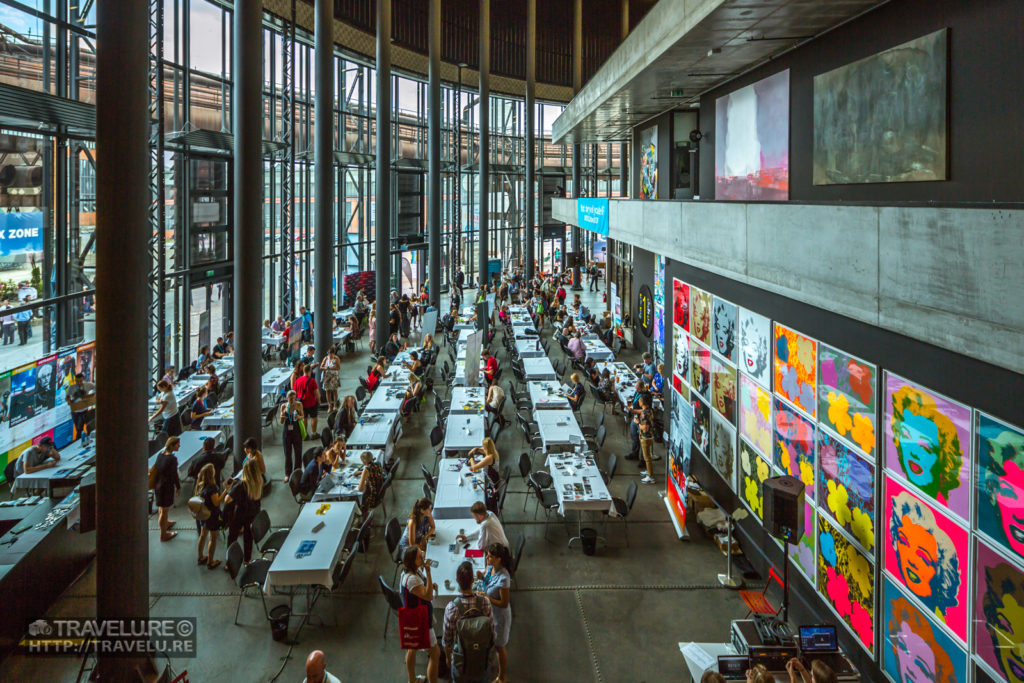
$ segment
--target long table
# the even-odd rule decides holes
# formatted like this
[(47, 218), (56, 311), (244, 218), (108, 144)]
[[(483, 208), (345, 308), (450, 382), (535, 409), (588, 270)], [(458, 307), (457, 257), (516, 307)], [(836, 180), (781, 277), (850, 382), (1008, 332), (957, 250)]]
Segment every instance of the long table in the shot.
[(58, 451), (61, 458), (57, 466), (19, 475), (12, 484), (12, 493), (23, 491), (46, 491), (46, 496), (51, 497), (54, 488), (76, 484), (95, 461), (96, 453), (94, 435), (90, 435), (90, 443), (89, 447), (83, 447), (81, 439)]
[(561, 392), (561, 385), (555, 381), (532, 381), (527, 383), (527, 387), (530, 399), (534, 409), (556, 409), (569, 410), (570, 406), (568, 400)]
[(550, 360), (546, 357), (538, 357), (536, 358), (526, 358), (522, 359), (523, 367), (527, 381), (546, 380), (554, 380), (559, 379)]
[(465, 387), (459, 386), (452, 389), (449, 412), (452, 414), (473, 413), (484, 413), (484, 403), (486, 396), (486, 390), (482, 387)]
[[(350, 501), (309, 503), (303, 506), (268, 571), (264, 591), (268, 593), (277, 587), (294, 586), (332, 586), (332, 571), (338, 561), (357, 509), (356, 504)], [(326, 525), (317, 531), (312, 531), (321, 521)]]
[[(175, 455), (178, 460), (179, 473), (187, 472), (189, 463), (203, 451), (203, 445), (206, 439), (213, 439), (218, 445), (223, 443), (224, 437), (223, 432), (219, 430), (209, 431), (187, 431), (182, 433), (179, 438), (179, 449)], [(163, 448), (148, 458), (147, 469), (153, 467), (159, 455), (163, 452)]]
[(484, 473), (470, 473), (467, 460), (462, 458), (445, 458), (440, 461), (433, 513), (435, 520), (471, 517), (470, 508), (475, 502), (485, 502)]
[(363, 411), (370, 413), (389, 412), (399, 412), (406, 390), (405, 386), (391, 385), (383, 385), (375, 390)]
[[(339, 469), (331, 472), (321, 480), (317, 490), (312, 497), (312, 502), (338, 501), (348, 500), (360, 502), (363, 494), (357, 490), (363, 467), (359, 456), (363, 451), (356, 452), (348, 451), (348, 462)], [(377, 464), (384, 464), (384, 451), (379, 449), (369, 450)]]
[(291, 368), (281, 367), (279, 368), (273, 368), (263, 375), (261, 380), (262, 392), (277, 395), (287, 384), (291, 375)]
[(444, 447), (445, 453), (467, 451), (473, 448), (480, 446), (485, 436), (486, 428), (486, 421), (482, 413), (459, 413), (449, 415), (445, 436)]
[(610, 512), (612, 508), (612, 498), (591, 454), (568, 453), (561, 455), (550, 454), (546, 462), (549, 469), (559, 504), (559, 513), (564, 517), (569, 510), (577, 511), (578, 535), (569, 539), (568, 546), (581, 537), (583, 512), (588, 511)]
[(520, 357), (524, 359), (542, 357), (546, 354), (540, 346), (538, 337), (530, 339), (516, 339), (514, 343), (517, 352)]
[(535, 409), (533, 415), (546, 450), (554, 446), (568, 446), (573, 445), (573, 437), (577, 438), (575, 442), (581, 444), (585, 442), (582, 432), (572, 411), (555, 409), (545, 410), (539, 410)]
[(393, 458), (394, 444), (402, 437), (401, 423), (398, 412), (387, 412), (371, 413), (365, 410), (346, 442), (349, 451), (356, 450), (360, 452), (364, 450), (383, 450), (387, 461)]
[(614, 359), (614, 354), (606, 345), (599, 341), (593, 340), (582, 340), (586, 350), (586, 357), (592, 358), (596, 361), (601, 361), (606, 362)]
[(473, 564), (474, 572), (485, 570), (484, 556), (466, 557), (467, 550), (477, 555), (473, 543), (457, 544), (453, 553), (452, 545), (456, 543), (455, 539), (461, 533), (465, 534), (474, 530), (478, 526), (472, 517), (457, 519), (437, 519), (435, 513), (435, 524), (436, 534), (433, 540), (428, 541), (426, 551), (426, 560), (437, 562), (437, 567), (432, 568), (431, 574), (438, 591), (435, 601), (446, 603), (455, 598), (460, 593), (456, 581), (456, 570), (463, 561), (469, 561)]

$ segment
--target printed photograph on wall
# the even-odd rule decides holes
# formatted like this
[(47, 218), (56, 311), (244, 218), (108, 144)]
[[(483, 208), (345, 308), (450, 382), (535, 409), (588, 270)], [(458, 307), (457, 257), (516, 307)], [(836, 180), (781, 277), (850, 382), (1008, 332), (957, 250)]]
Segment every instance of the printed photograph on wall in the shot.
[(11, 373), (11, 393), (8, 405), (8, 415), (12, 427), (35, 416), (37, 411), (35, 398), (36, 386), (36, 363), (32, 362), (14, 369)]
[(919, 491), (964, 520), (968, 520), (970, 491), (971, 410), (928, 389), (911, 383), (891, 373), (885, 373), (885, 392), (883, 410), (885, 433), (886, 467), (904, 478)]
[(830, 523), (827, 518), (819, 514), (817, 518), (818, 547), (817, 564), (817, 584), (819, 592), (837, 613), (858, 639), (859, 643), (869, 652), (874, 651), (874, 622), (873, 618), (874, 570), (872, 562), (839, 530)]
[(813, 418), (817, 418), (816, 384), (817, 342), (785, 327), (776, 322), (774, 336), (774, 391)]
[(824, 344), (819, 344), (818, 391), (818, 409), (820, 422), (832, 429), (848, 443), (855, 446), (868, 455), (874, 456), (876, 440), (875, 418), (876, 410), (876, 367)]
[(653, 338), (656, 362), (660, 363), (666, 361), (665, 350), (665, 261), (663, 256), (655, 253), (655, 282), (653, 294), (654, 304), (654, 329)]
[(919, 608), (910, 601), (892, 581), (886, 578), (884, 584), (882, 633), (883, 645), (882, 657), (884, 671), (894, 683), (921, 683), (926, 682), (967, 683), (967, 655), (942, 629), (937, 627)]
[(805, 500), (804, 521), (804, 531), (802, 536), (796, 544), (786, 544), (787, 555), (799, 572), (806, 577), (813, 589), (817, 584), (816, 556), (815, 551), (817, 537), (815, 524), (817, 516), (813, 506)]
[(819, 505), (825, 510), (869, 553), (874, 554), (875, 538), (874, 464), (823, 429), (818, 432), (818, 454), (819, 472), (817, 498)]
[(812, 501), (815, 496), (814, 474), (815, 468), (815, 424), (783, 402), (776, 398), (774, 402), (774, 465), (785, 473), (800, 479), (805, 485), (805, 497)]
[(673, 278), (673, 323), (688, 333), (690, 329), (690, 288), (688, 284), (678, 279)]
[(891, 476), (887, 476), (885, 491), (886, 508), (885, 523), (885, 571), (928, 611), (947, 626), (961, 641), (966, 642), (967, 626), (968, 564), (968, 532)]
[(728, 484), (731, 489), (735, 489), (734, 477), (735, 461), (735, 446), (736, 440), (734, 427), (719, 415), (716, 410), (711, 413), (711, 460), (714, 467)]
[(771, 389), (771, 324), (769, 319), (746, 309), (740, 307), (739, 314), (739, 368), (764, 387)]
[(763, 520), (764, 515), (762, 486), (765, 480), (774, 475), (770, 463), (759, 455), (746, 440), (740, 438), (738, 447), (739, 477), (737, 493), (743, 502), (758, 519)]
[(690, 291), (691, 319), (691, 335), (710, 347), (711, 341), (711, 294), (691, 286)]
[(640, 132), (639, 137), (640, 183), (640, 199), (656, 199), (658, 183), (658, 126), (655, 125)]
[(814, 77), (813, 84), (813, 185), (931, 181), (947, 179), (947, 29), (942, 29)]
[(713, 344), (712, 349), (735, 365), (737, 363), (738, 349), (737, 326), (737, 306), (715, 296), (714, 300), (712, 328)]
[(693, 409), (680, 393), (672, 392), (671, 411), (669, 427), (669, 441), (668, 454), (670, 475), (676, 484), (677, 490), (681, 496), (685, 496), (686, 482), (690, 469), (693, 417)]
[(706, 401), (710, 401), (711, 357), (711, 351), (690, 337), (690, 384), (694, 391), (703, 397)]
[(736, 420), (737, 387), (736, 382), (736, 368), (721, 361), (717, 357), (713, 357), (711, 370), (712, 402), (713, 408), (729, 422), (735, 424)]
[(715, 147), (715, 200), (788, 200), (789, 178), (789, 115), (790, 73), (785, 70), (716, 99), (715, 115), (717, 143)]
[(978, 542), (976, 559), (977, 589), (974, 602), (975, 652), (996, 678), (1012, 683), (1024, 682), (1024, 587), (1024, 574), (1019, 567), (985, 544)]
[(673, 373), (676, 378), (683, 382), (689, 382), (689, 336), (680, 326), (673, 325), (673, 360), (674, 364)]
[(701, 452), (710, 458), (710, 408), (696, 393), (691, 396), (693, 412), (692, 429), (692, 442)]
[(977, 530), (1009, 553), (1020, 562), (1024, 562), (1024, 431), (979, 412), (977, 419), (977, 450), (978, 466), (976, 503), (977, 509), (975, 518)]
[(739, 381), (739, 431), (764, 458), (772, 458), (773, 425), (771, 409), (772, 398), (770, 393), (755, 383), (744, 374), (740, 372)]

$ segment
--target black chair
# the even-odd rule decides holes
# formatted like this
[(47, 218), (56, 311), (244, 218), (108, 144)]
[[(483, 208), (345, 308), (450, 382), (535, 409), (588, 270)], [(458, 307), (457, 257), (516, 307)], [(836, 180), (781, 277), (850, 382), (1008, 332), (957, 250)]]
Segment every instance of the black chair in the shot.
[[(324, 427), (322, 431), (320, 436), (322, 445), (326, 449), (332, 444), (333, 440), (333, 433), (330, 427)], [(329, 419), (328, 424), (334, 424)]]
[(392, 581), (397, 577), (398, 571), (402, 563), (402, 558), (397, 555), (397, 551), (400, 544), (403, 529), (397, 518), (392, 517), (388, 521), (385, 527), (385, 531), (384, 538), (389, 556), (395, 564), (395, 571)]
[(495, 420), (491, 425), (489, 429), (488, 434), (492, 440), (497, 441), (501, 426), (499, 422)]
[(606, 466), (603, 470), (599, 470), (604, 482), (607, 486), (613, 478), (617, 468), (617, 464), (618, 456), (615, 454), (610, 454), (607, 459)]
[(431, 472), (427, 470), (425, 466), (421, 464), (421, 470), (425, 481), (427, 485), (430, 489), (432, 493), (436, 493), (436, 482)]
[(509, 483), (507, 479), (506, 479), (501, 486), (501, 490), (498, 496), (497, 505), (497, 513), (503, 524), (504, 522), (503, 513), (503, 509), (507, 493), (508, 493)]
[(307, 502), (308, 498), (305, 494), (301, 493), (300, 488), (303, 470), (300, 468), (295, 468), (290, 474), (288, 480), (289, 487), (295, 501), (300, 504)]
[(267, 409), (264, 415), (263, 426), (264, 429), (270, 427), (272, 433), (272, 437), (276, 435), (275, 429), (277, 422), (278, 406), (275, 405)]
[(363, 380), (362, 385), (356, 388), (355, 396), (357, 400), (360, 404), (364, 402), (367, 396), (367, 389), (365, 384), (365, 380)]
[[(520, 455), (518, 466), (519, 464), (519, 470), (526, 489), (527, 495), (529, 492), (529, 477), (532, 467), (532, 463), (530, 454), (525, 452)], [(526, 499), (524, 499), (524, 505), (523, 509), (525, 512), (526, 503)]]
[(428, 484), (425, 481), (422, 485), (422, 489), (423, 497), (429, 500), (433, 500), (434, 492), (430, 489)]
[(596, 437), (597, 431), (604, 423), (605, 414), (601, 413), (593, 426), (581, 426), (581, 431), (585, 437)]
[(517, 587), (516, 576), (525, 545), (525, 535), (520, 535), (513, 550), (511, 564), (509, 569), (513, 580)]
[(602, 447), (606, 437), (606, 427), (602, 425), (598, 427), (595, 437), (587, 437), (587, 443), (591, 450), (597, 452)]
[(310, 462), (312, 462), (323, 449), (324, 448), (315, 446), (306, 450), (302, 455), (301, 460), (303, 469), (308, 466)]
[(255, 589), (261, 599), (265, 619), (269, 619), (263, 589), (271, 562), (261, 558), (243, 567), (238, 577), (239, 595), (234, 622), (238, 626), (238, 618), (242, 597), (248, 595), (250, 590)]
[(270, 533), (270, 534), (259, 548), (262, 555), (272, 554), (276, 554), (280, 549), (287, 538), (289, 531), (288, 529), (279, 529)]
[(369, 556), (368, 547), (369, 536), (374, 515), (374, 511), (370, 510), (357, 532), (350, 532), (345, 547), (349, 552), (354, 554), (358, 550), (363, 552), (367, 561)]
[(557, 495), (554, 489), (550, 488), (551, 484), (551, 478), (549, 474), (545, 472), (534, 472), (529, 479), (529, 486), (535, 494), (536, 501), (535, 512), (535, 517), (538, 508), (543, 508), (545, 512), (545, 539), (547, 536), (547, 530), (551, 512), (559, 507)]
[(385, 581), (383, 577), (379, 577), (379, 584), (388, 606), (388, 611), (386, 615), (383, 637), (386, 639), (387, 629), (391, 613), (393, 612), (397, 615), (397, 611), (403, 606), (403, 602), (399, 594)]
[[(612, 498), (612, 503), (615, 509), (616, 515), (623, 520), (625, 540), (628, 548), (629, 543), (628, 538), (628, 524), (627, 519), (635, 502), (638, 490), (638, 485), (636, 480), (632, 480), (627, 490), (626, 498), (625, 500), (615, 497)], [(607, 520), (610, 514), (606, 513), (605, 525), (607, 525)]]
[(266, 536), (270, 529), (271, 523), (269, 515), (265, 509), (261, 509), (254, 519), (251, 525), (253, 541), (255, 546), (260, 547), (260, 541)]
[(602, 405), (602, 416), (610, 402), (602, 395), (602, 394), (596, 385), (590, 382), (589, 387), (589, 391), (590, 395), (593, 400), (592, 411), (593, 412), (598, 404)]
[(332, 571), (332, 585), (331, 589), (334, 593), (341, 587), (350, 572), (353, 562), (354, 554), (350, 553), (343, 562), (337, 563)]

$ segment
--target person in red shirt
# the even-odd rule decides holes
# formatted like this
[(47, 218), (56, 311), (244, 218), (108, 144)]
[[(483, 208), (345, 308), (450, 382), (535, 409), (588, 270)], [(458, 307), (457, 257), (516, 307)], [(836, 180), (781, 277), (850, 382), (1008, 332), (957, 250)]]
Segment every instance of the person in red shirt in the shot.
[(482, 354), (485, 360), (485, 372), (484, 372), (488, 385), (494, 382), (498, 369), (498, 363), (497, 358), (490, 354), (489, 349), (483, 349)]
[(309, 423), (309, 429), (307, 433), (307, 438), (318, 438), (319, 434), (317, 430), (318, 410), (320, 401), (319, 386), (313, 375), (314, 366), (311, 364), (306, 366), (303, 376), (295, 380), (294, 389), (303, 407), (303, 412)]

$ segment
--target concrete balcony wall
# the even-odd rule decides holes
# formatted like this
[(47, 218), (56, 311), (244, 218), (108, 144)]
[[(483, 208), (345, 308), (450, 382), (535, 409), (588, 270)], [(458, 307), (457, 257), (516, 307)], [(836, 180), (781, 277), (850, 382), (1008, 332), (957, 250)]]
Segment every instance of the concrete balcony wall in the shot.
[[(728, 278), (1024, 374), (1024, 209), (897, 207), (870, 206), (611, 200), (608, 236)], [(574, 199), (553, 199), (553, 217), (573, 225), (577, 223)]]

